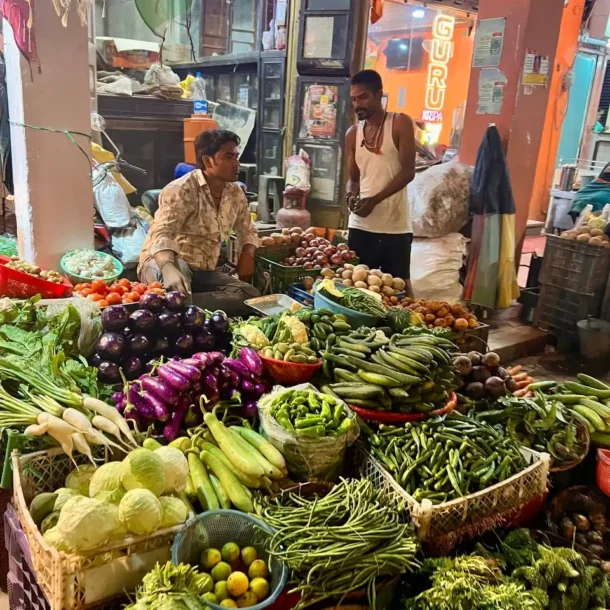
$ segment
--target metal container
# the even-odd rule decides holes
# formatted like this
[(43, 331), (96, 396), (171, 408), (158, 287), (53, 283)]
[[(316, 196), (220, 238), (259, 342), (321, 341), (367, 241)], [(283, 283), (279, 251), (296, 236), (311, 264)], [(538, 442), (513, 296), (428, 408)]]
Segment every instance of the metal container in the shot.
[(577, 174), (577, 166), (572, 164), (566, 164), (561, 167), (560, 181), (559, 185), (559, 189), (565, 191), (572, 191), (574, 182), (576, 178)]

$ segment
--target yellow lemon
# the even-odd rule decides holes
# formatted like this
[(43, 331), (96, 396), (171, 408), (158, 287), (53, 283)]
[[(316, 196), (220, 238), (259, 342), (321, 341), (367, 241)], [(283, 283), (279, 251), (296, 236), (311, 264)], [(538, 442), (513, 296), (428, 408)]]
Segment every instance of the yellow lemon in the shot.
[(211, 592), (208, 592), (203, 595), (203, 599), (208, 602), (211, 603), (219, 603), (215, 594)]
[(263, 560), (257, 559), (250, 564), (248, 572), (250, 579), (259, 578), (267, 578), (268, 574), (267, 566)]
[(238, 545), (233, 542), (229, 542), (222, 546), (221, 553), (222, 559), (229, 564), (240, 557), (240, 550)]
[(232, 571), (231, 567), (228, 563), (222, 562), (217, 563), (211, 571), (211, 575), (216, 582), (223, 581), (227, 580)]
[(201, 559), (201, 564), (204, 569), (210, 570), (217, 564), (221, 561), (221, 555), (220, 551), (214, 548), (206, 549), (202, 554)]
[(249, 567), (252, 562), (258, 559), (258, 554), (255, 548), (251, 546), (247, 546), (249, 547), (244, 547), (241, 551), (241, 556), (242, 560), (246, 567)]
[(233, 599), (228, 598), (221, 601), (220, 606), (227, 608), (236, 608), (238, 607), (236, 603)]
[(229, 598), (229, 593), (227, 587), (227, 581), (218, 581), (215, 585), (214, 590), (214, 594), (219, 602)]
[(248, 590), (249, 581), (246, 575), (242, 572), (237, 571), (230, 574), (227, 581), (227, 587), (230, 594), (234, 597), (239, 597)]
[(237, 606), (240, 608), (244, 608), (253, 606), (257, 604), (258, 602), (256, 595), (251, 591), (247, 591), (237, 599)]
[(269, 583), (263, 578), (258, 577), (253, 579), (250, 583), (250, 590), (255, 594), (257, 599), (259, 602), (263, 600), (268, 596), (269, 592)]

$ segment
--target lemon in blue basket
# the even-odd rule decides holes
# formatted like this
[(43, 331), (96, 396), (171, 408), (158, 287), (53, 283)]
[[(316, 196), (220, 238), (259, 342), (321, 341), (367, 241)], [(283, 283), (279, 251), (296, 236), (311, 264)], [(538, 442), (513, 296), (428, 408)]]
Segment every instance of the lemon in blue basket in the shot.
[(237, 603), (232, 599), (228, 598), (223, 600), (220, 604), (220, 606), (227, 608), (238, 608)]
[(208, 573), (202, 573), (197, 576), (197, 584), (198, 590), (205, 593), (212, 592), (214, 588), (214, 580)]
[(242, 572), (237, 571), (232, 573), (231, 573), (227, 580), (227, 587), (229, 592), (231, 596), (236, 598), (241, 596), (243, 594), (248, 590), (249, 582), (248, 577)]
[(227, 563), (222, 561), (217, 563), (211, 571), (211, 575), (216, 582), (221, 581), (226, 581), (231, 573), (231, 566)]
[(258, 602), (256, 595), (251, 591), (247, 591), (237, 599), (237, 606), (240, 608), (245, 608), (253, 606), (257, 604)]
[(234, 561), (239, 558), (240, 554), (240, 550), (238, 545), (233, 542), (229, 542), (224, 544), (221, 550), (221, 554), (223, 561), (230, 564)]
[(224, 581), (219, 581), (215, 583), (214, 590), (214, 594), (219, 602), (229, 598), (230, 597), (229, 592), (227, 586), (227, 582), (223, 580)]
[(246, 567), (249, 567), (252, 562), (258, 559), (258, 554), (255, 548), (251, 546), (247, 546), (249, 547), (244, 547), (241, 551), (241, 556), (242, 560)]
[(201, 558), (201, 564), (203, 568), (207, 570), (211, 570), (215, 566), (221, 561), (221, 552), (217, 549), (211, 548), (203, 551)]
[(263, 560), (257, 559), (250, 564), (248, 574), (250, 579), (261, 578), (266, 578), (268, 575), (268, 571), (266, 563)]
[(207, 592), (202, 596), (205, 601), (211, 603), (219, 603), (215, 594), (211, 592)]
[(268, 597), (269, 591), (269, 584), (267, 580), (260, 577), (258, 577), (251, 580), (249, 590), (253, 592), (259, 602), (263, 600)]

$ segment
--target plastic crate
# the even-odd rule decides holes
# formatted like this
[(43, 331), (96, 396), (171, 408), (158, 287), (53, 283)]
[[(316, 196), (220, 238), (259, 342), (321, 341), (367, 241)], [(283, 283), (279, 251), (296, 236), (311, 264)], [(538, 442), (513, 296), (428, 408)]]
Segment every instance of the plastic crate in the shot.
[[(53, 610), (79, 610), (90, 606), (104, 604), (116, 598), (123, 597), (126, 591), (132, 591), (141, 584), (143, 576), (152, 569), (157, 562), (164, 563), (170, 559), (170, 548), (176, 535), (185, 526), (178, 526), (158, 531), (148, 536), (129, 537), (82, 554), (60, 552), (46, 543), (31, 517), (28, 507), (33, 497), (39, 493), (52, 491), (63, 486), (67, 475), (73, 468), (69, 458), (59, 448), (21, 456), (15, 451), (13, 455), (13, 504), (28, 543), (31, 555), (31, 563), (38, 583)], [(88, 458), (76, 453), (73, 458), (80, 464), (86, 463)]]
[(460, 331), (453, 331), (452, 333), (451, 340), (457, 344), (461, 352), (466, 353), (473, 351), (483, 352), (487, 351), (490, 328), (489, 325), (479, 322), (479, 326), (477, 328)]
[(49, 299), (67, 297), (72, 296), (73, 286), (66, 278), (61, 284), (45, 280), (22, 272), (5, 265), (11, 260), (5, 256), (0, 256), (0, 296), (14, 298), (30, 298), (38, 294), (44, 299)]
[(305, 290), (302, 283), (293, 283), (288, 288), (288, 295), (303, 305), (312, 306), (314, 301), (314, 296), (310, 294), (307, 290)]
[(474, 537), (502, 525), (513, 523), (516, 518), (523, 516), (523, 509), (529, 505), (541, 507), (541, 500), (547, 491), (550, 456), (545, 453), (539, 453), (526, 448), (521, 449), (529, 464), (524, 470), (503, 481), (478, 492), (445, 503), (433, 505), (429, 500), (417, 501), (401, 487), (385, 469), (378, 460), (371, 455), (361, 443), (357, 443), (356, 461), (359, 475), (369, 477), (376, 486), (389, 492), (395, 492), (406, 501), (417, 532), (418, 539), (437, 551), (448, 551), (461, 541)]
[(593, 295), (588, 295), (565, 288), (556, 287), (551, 285), (542, 284), (534, 317), (533, 324), (545, 330), (551, 330), (570, 335), (577, 336), (577, 322), (588, 317), (598, 317), (601, 307), (603, 294)]
[(582, 295), (597, 296), (602, 297), (610, 270), (610, 249), (603, 247), (551, 235), (547, 235), (543, 264), (540, 276), (540, 283), (570, 290)]

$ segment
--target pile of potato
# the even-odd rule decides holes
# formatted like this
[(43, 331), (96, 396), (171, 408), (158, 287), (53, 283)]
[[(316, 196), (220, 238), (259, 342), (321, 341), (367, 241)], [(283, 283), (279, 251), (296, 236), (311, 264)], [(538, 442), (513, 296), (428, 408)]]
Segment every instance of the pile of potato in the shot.
[(605, 232), (607, 224), (604, 219), (600, 217), (592, 216), (582, 225), (579, 228), (566, 231), (560, 237), (599, 246), (610, 247), (610, 239)]
[(304, 233), (316, 235), (316, 230), (312, 227), (304, 231), (299, 227), (295, 227), (290, 229), (284, 228), (279, 232), (272, 233), (270, 236), (262, 237), (260, 241), (260, 247), (262, 248), (274, 246), (289, 245), (296, 245), (301, 241)]
[[(451, 329), (455, 331), (461, 331), (478, 328), (479, 324), (476, 316), (468, 311), (466, 307), (459, 303), (450, 304), (446, 302), (438, 301), (427, 301), (423, 299), (415, 299), (411, 297), (406, 297), (399, 301), (398, 305), (404, 308), (408, 308), (422, 316), (426, 325), (430, 328), (438, 327)], [(396, 304), (391, 304), (388, 306), (396, 306)]]
[(398, 303), (398, 299), (395, 295), (405, 289), (405, 282), (403, 279), (394, 277), (390, 274), (384, 273), (378, 269), (371, 270), (368, 266), (361, 264), (355, 265), (346, 263), (335, 271), (328, 269), (323, 270), (321, 274), (323, 278), (329, 278), (349, 286), (366, 289), (383, 295), (385, 299), (395, 298), (395, 303)]

